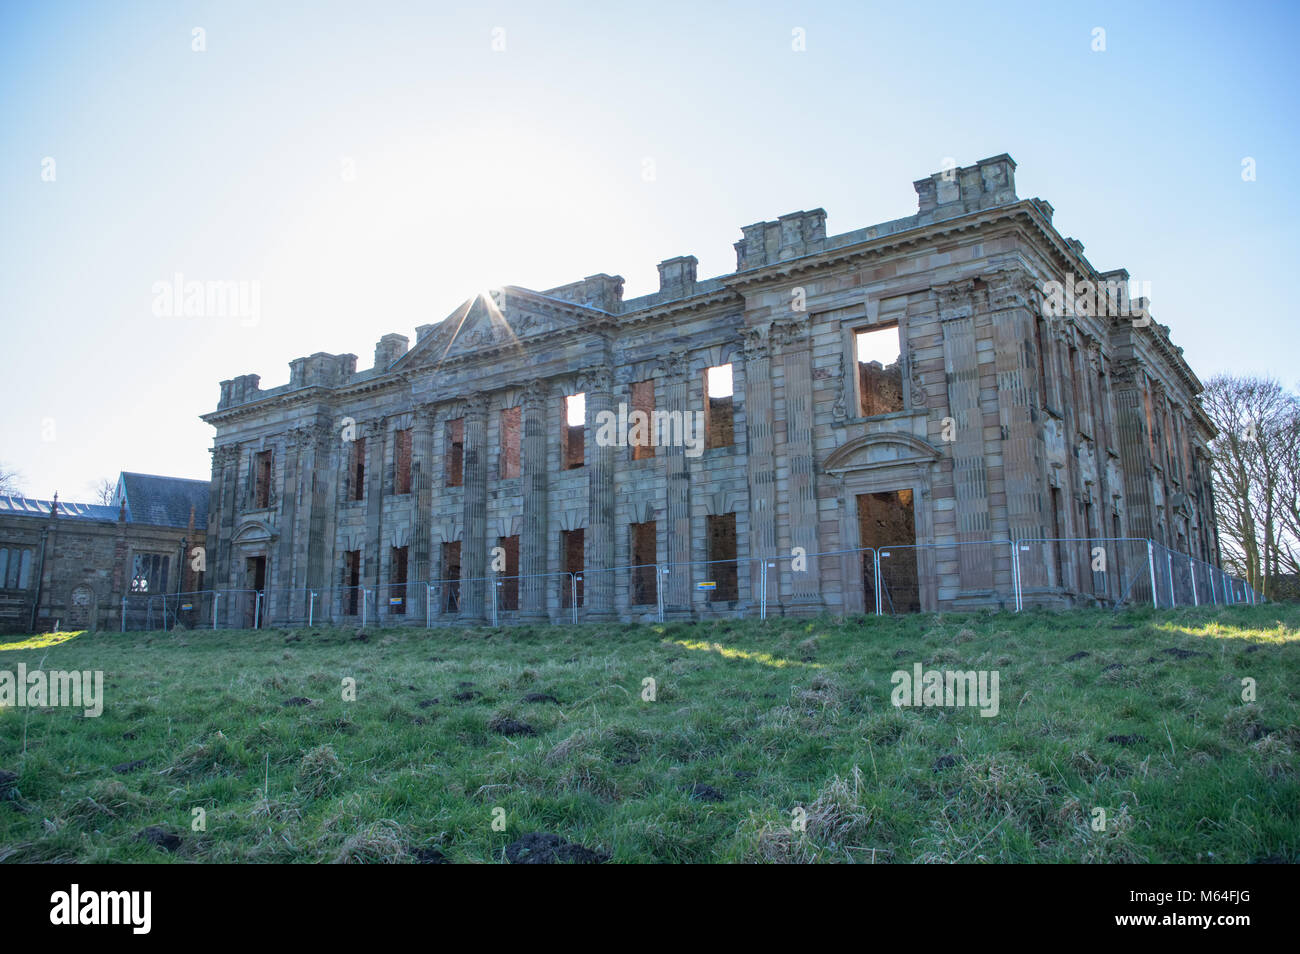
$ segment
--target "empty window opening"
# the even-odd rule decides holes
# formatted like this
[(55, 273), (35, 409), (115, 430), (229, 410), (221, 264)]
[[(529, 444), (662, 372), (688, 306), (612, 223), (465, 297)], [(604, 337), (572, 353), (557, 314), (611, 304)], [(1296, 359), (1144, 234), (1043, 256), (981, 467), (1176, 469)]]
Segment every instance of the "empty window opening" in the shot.
[(631, 460), (652, 459), (655, 455), (653, 428), (655, 401), (655, 381), (651, 379), (633, 383), (631, 387), (631, 396), (632, 412), (641, 412), (646, 423), (644, 429), (632, 431), (636, 438), (631, 450)]
[[(569, 531), (561, 531), (561, 539), (563, 563), (563, 569), (565, 573), (581, 576), (583, 572), (584, 548), (584, 529), (578, 529)], [(570, 585), (570, 580), (566, 577), (562, 594), (562, 607), (569, 608), (573, 606), (573, 589)], [(576, 582), (577, 607), (583, 606), (583, 580), (579, 579)]]
[(272, 452), (268, 450), (257, 453), (255, 459), (255, 492), (254, 509), (263, 509), (270, 506), (271, 483), (272, 477)]
[[(920, 612), (920, 599), (912, 489), (857, 495), (860, 546), (874, 549), (879, 553), (881, 606), (884, 613)], [(866, 604), (874, 607), (875, 591), (874, 565), (869, 553), (863, 556)]]
[(388, 610), (389, 614), (406, 615), (408, 571), (408, 546), (392, 547), (390, 559), (390, 585), (388, 603)]
[(395, 432), (394, 453), (394, 493), (399, 495), (412, 493), (412, 434), (410, 429), (400, 429)]
[(349, 499), (353, 501), (360, 501), (364, 499), (366, 466), (366, 440), (363, 436), (352, 441), (349, 472), (350, 478)]
[(632, 587), (631, 601), (633, 605), (657, 604), (657, 569), (655, 565), (657, 556), (657, 537), (656, 520), (631, 524), (629, 532), (631, 545)]
[(348, 615), (357, 615), (361, 604), (361, 550), (351, 550), (344, 553), (343, 581), (343, 614)]
[(442, 543), (442, 606), (443, 612), (459, 612), (460, 579), (461, 571), (461, 541), (450, 541)]
[(736, 533), (736, 513), (706, 516), (709, 565), (706, 572), (716, 585), (709, 593), (709, 601), (730, 601), (738, 599), (738, 583)]
[(517, 405), (502, 410), (500, 417), (500, 476), (502, 480), (520, 477), (521, 443), (521, 407)]
[(519, 610), (519, 549), (520, 539), (518, 535), (498, 537), (498, 545), (504, 552), (504, 570), (499, 574), (498, 599), (498, 607), (503, 610)]
[(566, 396), (564, 401), (565, 419), (563, 450), (564, 469), (574, 469), (584, 467), (585, 457), (585, 391), (575, 394)]
[(861, 416), (867, 417), (904, 410), (900, 331), (898, 324), (856, 332), (855, 345), (859, 387), (859, 408)]
[(711, 448), (729, 446), (734, 443), (734, 411), (733, 372), (731, 363), (705, 369), (705, 381), (706, 447)]
[(130, 589), (132, 593), (143, 594), (165, 594), (167, 590), (169, 556), (164, 554), (149, 554), (136, 554), (133, 559), (133, 569)]
[(463, 485), (464, 441), (464, 418), (457, 418), (446, 422), (445, 435), (446, 487), (459, 487)]

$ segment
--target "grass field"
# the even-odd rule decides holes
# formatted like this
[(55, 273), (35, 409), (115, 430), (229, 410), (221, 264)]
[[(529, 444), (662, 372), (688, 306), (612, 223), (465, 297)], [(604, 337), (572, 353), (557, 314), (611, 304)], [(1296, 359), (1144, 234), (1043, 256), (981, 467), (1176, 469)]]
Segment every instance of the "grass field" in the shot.
[[(520, 628), (91, 633), (0, 644), (0, 671), (28, 668), (104, 670), (104, 714), (13, 706), (0, 710), (0, 859), (12, 862), (95, 861), (280, 862), (498, 861), (527, 833), (547, 833), (575, 845), (560, 857), (607, 856), (614, 862), (974, 862), (978, 861), (1187, 862), (1297, 861), (1300, 856), (1300, 716), (1300, 607), (1262, 606), (1194, 610), (1001, 614)], [(987, 719), (976, 708), (895, 708), (890, 674), (918, 662), (929, 668), (998, 671), (1001, 710)], [(343, 680), (356, 679), (356, 700), (344, 700)], [(1256, 701), (1242, 701), (1246, 678), (1255, 680)], [(1094, 831), (1095, 808), (1105, 810), (1105, 827)]]

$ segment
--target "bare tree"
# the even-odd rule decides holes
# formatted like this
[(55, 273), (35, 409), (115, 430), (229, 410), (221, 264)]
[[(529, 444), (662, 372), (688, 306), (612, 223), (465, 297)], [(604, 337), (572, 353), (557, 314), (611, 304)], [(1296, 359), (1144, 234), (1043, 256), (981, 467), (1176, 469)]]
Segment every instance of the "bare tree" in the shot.
[(94, 502), (103, 505), (110, 505), (113, 501), (116, 489), (116, 482), (108, 478), (100, 478), (91, 484)]
[(1219, 433), (1210, 446), (1221, 552), (1228, 567), (1246, 579), (1259, 593), (1267, 595), (1268, 585), (1282, 572), (1300, 571), (1300, 538), (1295, 531), (1300, 530), (1300, 400), (1274, 380), (1246, 377), (1218, 376), (1207, 383), (1202, 399), (1204, 407)]
[(20, 472), (0, 462), (0, 494), (21, 496), (19, 485), (23, 478)]

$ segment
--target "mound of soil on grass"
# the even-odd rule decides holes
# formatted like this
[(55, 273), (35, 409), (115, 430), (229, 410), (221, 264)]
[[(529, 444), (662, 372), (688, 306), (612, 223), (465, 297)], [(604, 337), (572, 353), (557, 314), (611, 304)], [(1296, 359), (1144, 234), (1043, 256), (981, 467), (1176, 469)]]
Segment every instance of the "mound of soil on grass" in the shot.
[(496, 717), (489, 722), (488, 727), (499, 734), (506, 736), (524, 735), (529, 736), (536, 735), (536, 729), (527, 723), (510, 717)]
[(431, 846), (425, 846), (414, 849), (411, 853), (412, 857), (417, 864), (448, 864), (449, 860), (446, 857), (438, 848)]
[(1091, 653), (1086, 651), (1079, 651), (1065, 658), (1065, 662), (1071, 662), (1080, 660), (1091, 656)]
[(433, 698), (422, 700), (417, 704), (419, 708), (424, 709), (439, 704), (440, 700), (437, 697)]
[(9, 798), (18, 778), (17, 773), (12, 772), (5, 770), (0, 770), (0, 799)]
[(455, 693), (451, 698), (463, 702), (470, 701), (481, 696), (482, 693), (472, 690)]
[(146, 763), (144, 759), (138, 759), (114, 765), (112, 771), (121, 774), (133, 771), (144, 766)]
[(950, 754), (946, 754), (936, 759), (932, 765), (932, 771), (937, 773), (945, 769), (950, 768), (956, 765), (957, 761), (956, 757)]
[(312, 705), (312, 700), (306, 697), (298, 697), (292, 697), (286, 700), (282, 703), (282, 707), (301, 706)]
[(570, 842), (557, 835), (546, 833), (528, 833), (505, 848), (506, 859), (513, 864), (598, 864), (608, 861), (609, 856)]
[(522, 699), (526, 703), (542, 703), (547, 702), (559, 704), (559, 700), (552, 695), (544, 693), (529, 693)]
[(695, 783), (690, 790), (690, 796), (693, 800), (709, 802), (720, 802), (725, 800), (725, 795), (719, 790), (709, 785), (701, 783)]
[(1106, 666), (1102, 671), (1104, 673), (1125, 669), (1124, 664), (1116, 662)]
[[(1197, 657), (1207, 657), (1211, 656), (1208, 652), (1187, 650), (1175, 647), (1160, 650), (1162, 654), (1168, 655), (1181, 660)], [(1154, 655), (1148, 662), (1157, 661)]]
[(157, 826), (149, 826), (135, 836), (136, 841), (144, 841), (154, 846), (173, 853), (180, 847), (182, 842), (181, 838), (177, 835)]

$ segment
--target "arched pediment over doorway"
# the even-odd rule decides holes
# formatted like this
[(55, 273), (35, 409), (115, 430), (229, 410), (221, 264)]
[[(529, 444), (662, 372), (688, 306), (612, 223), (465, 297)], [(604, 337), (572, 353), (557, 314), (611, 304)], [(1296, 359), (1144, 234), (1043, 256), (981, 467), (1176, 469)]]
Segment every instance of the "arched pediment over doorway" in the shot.
[(839, 476), (847, 474), (908, 465), (930, 465), (940, 460), (941, 452), (927, 441), (912, 434), (901, 432), (885, 432), (866, 435), (849, 441), (834, 450), (823, 462), (822, 468), (825, 473)]
[(234, 534), (233, 543), (240, 546), (253, 546), (269, 543), (275, 538), (276, 534), (272, 527), (262, 521), (253, 520), (244, 522)]

